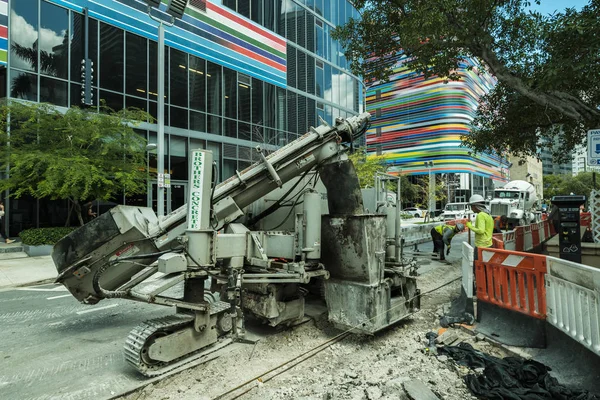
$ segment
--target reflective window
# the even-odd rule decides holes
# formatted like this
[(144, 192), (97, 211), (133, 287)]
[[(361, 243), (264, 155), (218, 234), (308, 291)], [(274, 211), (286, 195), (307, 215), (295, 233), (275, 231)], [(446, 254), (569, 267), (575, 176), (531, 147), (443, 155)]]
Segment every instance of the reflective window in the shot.
[[(250, 18), (257, 23), (261, 25), (263, 24), (263, 0), (251, 0), (251, 7)], [(272, 0), (267, 0), (268, 3)]]
[(249, 122), (251, 121), (251, 89), (249, 85), (238, 81), (238, 119), (242, 121)]
[(125, 102), (125, 107), (128, 108), (136, 108), (147, 111), (148, 107), (147, 104), (147, 100), (135, 97), (127, 96), (126, 95)]
[[(315, 0), (315, 4), (314, 9), (317, 14), (322, 16), (324, 12), (323, 4), (323, 0)], [(327, 1), (324, 2), (327, 3)]]
[(316, 100), (307, 98), (307, 107), (306, 105), (307, 113), (307, 119), (306, 117), (307, 124), (307, 128), (309, 128), (312, 126), (316, 126), (320, 125), (316, 120), (315, 113), (316, 115)]
[(171, 179), (182, 180), (188, 180), (188, 168), (187, 161), (188, 147), (187, 138), (170, 135), (169, 147)]
[(38, 101), (37, 82), (37, 75), (21, 72), (15, 70), (11, 70), (10, 81), (10, 96), (14, 98), (32, 101)]
[(116, 111), (123, 109), (123, 95), (105, 91), (101, 90), (100, 93), (101, 106), (100, 107), (102, 112), (103, 107), (107, 112), (106, 108)]
[[(81, 83), (75, 83), (70, 85), (70, 106), (82, 107), (81, 98), (82, 100), (81, 91)], [(98, 90), (95, 88), (92, 89), (94, 104), (94, 109), (97, 109)]]
[(224, 129), (224, 135), (230, 137), (237, 138), (238, 124), (237, 120), (225, 118), (224, 121), (225, 128)]
[(170, 83), (170, 104), (187, 107), (188, 91), (188, 71), (187, 54), (175, 49), (170, 48), (170, 75), (169, 79)]
[(38, 0), (21, 0), (19, 1), (12, 1), (10, 17), (11, 41), (10, 47), (11, 65), (12, 68), (17, 68), (29, 71), (37, 71), (38, 63), (37, 55), (38, 33)]
[(221, 95), (222, 91), (221, 86), (222, 78), (221, 67), (218, 65), (211, 62), (207, 61), (207, 71), (206, 75), (207, 81), (207, 112), (216, 115), (221, 115), (222, 111), (222, 99)]
[(296, 20), (297, 28), (297, 41), (298, 45), (305, 49), (306, 46), (306, 26), (307, 18), (306, 16), (307, 12), (303, 9), (299, 9), (296, 14), (297, 16)]
[(299, 50), (297, 54), (298, 59), (297, 60), (297, 88), (302, 91), (306, 91), (306, 82), (307, 84), (306, 75), (307, 66), (306, 63), (306, 54)]
[(275, 127), (276, 119), (277, 106), (276, 89), (274, 85), (265, 82), (264, 87), (264, 125), (268, 127)]
[(253, 78), (252, 81), (252, 124), (264, 125), (263, 110), (263, 82), (257, 79)]
[(237, 8), (237, 12), (247, 18), (250, 18), (250, 0), (243, 0), (238, 2)]
[(224, 85), (225, 90), (224, 94), (224, 114), (226, 117), (236, 119), (237, 117), (237, 99), (238, 81), (236, 72), (228, 68), (224, 67), (223, 69)]
[(315, 93), (316, 95), (322, 98), (324, 97), (324, 85), (323, 66), (323, 62), (318, 60), (316, 61), (315, 72), (315, 86), (316, 84)]
[(40, 26), (40, 67), (40, 72), (44, 74), (61, 78), (67, 79), (68, 75), (69, 45), (69, 21), (68, 10), (43, 1), (41, 3)]
[(206, 132), (206, 114), (201, 112), (198, 112), (190, 111), (190, 129), (193, 130), (201, 132)]
[(67, 107), (68, 105), (68, 84), (66, 81), (62, 81), (45, 77), (41, 77), (40, 84), (40, 102), (45, 102), (53, 104), (60, 106)]
[(324, 96), (323, 96), (326, 101), (332, 101), (332, 82), (331, 67), (329, 64), (325, 64), (324, 73), (324, 87), (323, 85), (324, 92)]
[(324, 57), (324, 32), (322, 26), (317, 25), (316, 28), (316, 35), (315, 52), (318, 56), (323, 57)]
[(188, 129), (188, 113), (187, 109), (176, 107), (170, 107), (170, 116), (169, 120), (170, 122), (170, 126), (184, 129)]
[(205, 65), (205, 61), (190, 54), (189, 59), (189, 107), (196, 110), (202, 111), (206, 111), (206, 98)]
[(102, 23), (100, 25), (100, 60), (99, 71), (100, 87), (111, 90), (121, 92), (123, 91), (123, 69), (124, 65), (123, 54), (123, 32), (121, 29)]
[(147, 58), (147, 40), (140, 36), (128, 33), (126, 35), (126, 83), (125, 85), (126, 93), (132, 95), (147, 98), (147, 69), (148, 65)]
[(222, 133), (222, 128), (221, 124), (222, 122), (221, 117), (216, 116), (212, 115), (208, 115), (207, 118), (207, 127), (206, 132), (209, 133), (217, 135), (221, 135)]
[(297, 132), (298, 128), (298, 122), (297, 99), (297, 94), (290, 91), (289, 90), (287, 100), (287, 132)]
[(239, 122), (238, 127), (238, 138), (244, 140), (251, 140), (251, 125), (248, 123)]
[(286, 38), (293, 42), (297, 42), (296, 31), (296, 19), (295, 14), (297, 6), (292, 0), (286, 0), (284, 20), (286, 21)]
[(288, 86), (295, 88), (297, 87), (297, 78), (296, 74), (297, 70), (297, 59), (296, 54), (297, 52), (295, 47), (288, 45), (287, 48), (287, 82)]
[(315, 61), (314, 57), (310, 56), (307, 56), (306, 75), (307, 80), (306, 83), (306, 91), (310, 94), (315, 94)]
[(306, 43), (305, 47), (308, 51), (313, 52), (315, 51), (315, 18), (313, 14), (307, 12), (306, 27)]
[(307, 116), (306, 101), (306, 97), (298, 94), (297, 103), (298, 115), (297, 117), (298, 121), (298, 125), (297, 130), (292, 132), (300, 134), (304, 134), (307, 130)]
[(276, 127), (280, 130), (287, 130), (287, 102), (286, 104), (287, 97), (286, 90), (281, 88), (277, 88), (277, 104), (278, 102), (277, 111), (277, 122)]

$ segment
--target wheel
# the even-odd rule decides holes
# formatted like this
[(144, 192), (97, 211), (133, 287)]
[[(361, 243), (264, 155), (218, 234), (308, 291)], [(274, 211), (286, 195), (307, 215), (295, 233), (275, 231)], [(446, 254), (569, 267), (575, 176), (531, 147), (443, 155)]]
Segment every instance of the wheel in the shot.
[(420, 214), (416, 213), (414, 215), (415, 218), (419, 218), (420, 216)]

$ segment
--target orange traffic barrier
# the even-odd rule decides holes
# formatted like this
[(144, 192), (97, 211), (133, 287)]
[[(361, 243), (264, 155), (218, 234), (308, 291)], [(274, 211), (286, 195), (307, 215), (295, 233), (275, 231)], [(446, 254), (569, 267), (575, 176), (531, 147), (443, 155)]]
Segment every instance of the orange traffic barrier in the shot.
[[(479, 260), (475, 261), (476, 275), (477, 299), (486, 302), (536, 318), (541, 319), (546, 319), (546, 297), (544, 276), (547, 270), (546, 265), (546, 256), (491, 248), (480, 249)], [(488, 252), (492, 253), (490, 258)]]
[(492, 247), (495, 248), (500, 249), (504, 249), (503, 235), (500, 233), (494, 233), (492, 239)]
[(583, 212), (585, 213), (580, 213), (580, 225), (583, 226), (590, 226), (591, 224), (591, 213), (589, 212)]
[(515, 245), (515, 250), (520, 251), (524, 251), (524, 228), (520, 226), (519, 226), (515, 228), (515, 238), (516, 236)]

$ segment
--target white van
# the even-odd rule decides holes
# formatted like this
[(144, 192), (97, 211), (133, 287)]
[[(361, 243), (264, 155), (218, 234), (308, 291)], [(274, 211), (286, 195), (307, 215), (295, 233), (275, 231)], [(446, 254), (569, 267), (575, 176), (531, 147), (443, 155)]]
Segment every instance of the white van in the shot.
[(464, 202), (457, 203), (447, 203), (441, 215), (441, 219), (444, 221), (448, 221), (452, 220), (469, 218), (473, 220), (475, 213), (472, 212), (471, 208), (468, 203)]

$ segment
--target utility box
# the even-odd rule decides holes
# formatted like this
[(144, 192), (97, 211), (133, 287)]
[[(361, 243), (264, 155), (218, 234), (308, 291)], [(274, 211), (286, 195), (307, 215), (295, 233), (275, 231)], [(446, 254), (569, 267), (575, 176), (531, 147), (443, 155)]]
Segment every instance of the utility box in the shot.
[(560, 258), (574, 262), (581, 263), (581, 255), (580, 216), (580, 206), (585, 203), (587, 197), (580, 195), (571, 195), (569, 196), (554, 196), (551, 201), (553, 205), (555, 205), (559, 208), (560, 224), (558, 233), (559, 239), (559, 252)]

